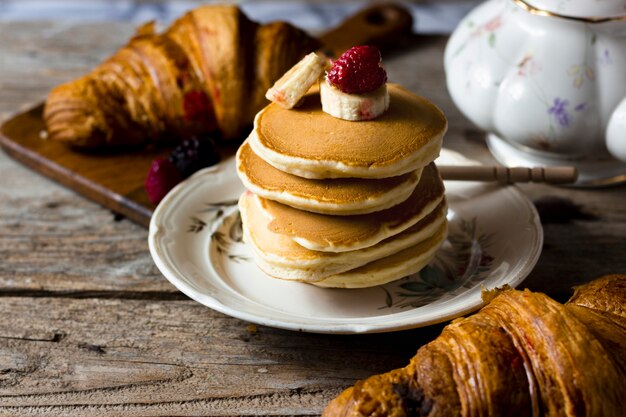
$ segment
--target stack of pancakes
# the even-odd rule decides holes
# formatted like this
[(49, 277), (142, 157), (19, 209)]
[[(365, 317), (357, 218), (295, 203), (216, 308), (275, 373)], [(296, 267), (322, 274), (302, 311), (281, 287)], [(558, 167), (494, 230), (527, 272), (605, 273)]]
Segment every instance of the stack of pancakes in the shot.
[(273, 103), (257, 114), (252, 133), (237, 152), (237, 171), (248, 191), (242, 195), (239, 204), (243, 223), (244, 239), (253, 249), (257, 265), (266, 273), (277, 278), (301, 281), (325, 287), (359, 288), (383, 284), (418, 271), (430, 261), (446, 236), (447, 228), (444, 186), (433, 161), (438, 156), (447, 123), (441, 111), (430, 102), (395, 85), (389, 84), (390, 106), (384, 114), (374, 120), (354, 122), (337, 119), (323, 112), (317, 91), (310, 91), (297, 109), (287, 110)]

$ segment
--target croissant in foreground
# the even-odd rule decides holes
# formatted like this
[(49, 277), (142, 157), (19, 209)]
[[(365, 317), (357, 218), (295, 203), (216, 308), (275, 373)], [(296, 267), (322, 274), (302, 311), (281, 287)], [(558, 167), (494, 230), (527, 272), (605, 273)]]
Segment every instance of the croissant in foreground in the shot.
[(295, 27), (283, 22), (260, 25), (250, 20), (235, 6), (204, 6), (191, 11), (176, 21), (162, 34), (156, 34), (154, 23), (145, 24), (126, 45), (86, 76), (59, 86), (51, 91), (45, 105), (44, 116), (49, 138), (76, 146), (91, 147), (106, 145), (134, 145), (149, 141), (180, 139), (200, 134), (218, 132), (223, 140), (238, 138), (251, 123), (255, 114), (266, 105), (264, 94), (271, 85), (303, 56), (318, 46), (317, 41)]
[(328, 405), (322, 416), (554, 416), (622, 416), (626, 407), (626, 275), (609, 275), (578, 288), (572, 298), (563, 305), (540, 293), (508, 289), (498, 293), (488, 305), (472, 316), (455, 320), (445, 328), (437, 339), (419, 349), (407, 367), (371, 377), (346, 390)]

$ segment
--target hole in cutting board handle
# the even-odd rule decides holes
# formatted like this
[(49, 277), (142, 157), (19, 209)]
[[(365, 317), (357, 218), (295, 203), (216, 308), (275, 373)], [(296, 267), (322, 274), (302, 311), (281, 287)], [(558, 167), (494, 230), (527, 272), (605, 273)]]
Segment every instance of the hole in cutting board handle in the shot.
[(368, 12), (364, 17), (367, 24), (374, 26), (387, 26), (390, 22), (394, 22), (398, 20), (400, 16), (400, 14), (397, 9), (387, 6), (379, 6), (381, 7), (376, 7)]
[(319, 38), (323, 45), (323, 50), (333, 56), (337, 57), (351, 47), (359, 45), (372, 45), (382, 47), (397, 45), (398, 39), (412, 33), (413, 19), (411, 12), (404, 6), (397, 4), (379, 4), (362, 9), (345, 20), (338, 26), (323, 34)]

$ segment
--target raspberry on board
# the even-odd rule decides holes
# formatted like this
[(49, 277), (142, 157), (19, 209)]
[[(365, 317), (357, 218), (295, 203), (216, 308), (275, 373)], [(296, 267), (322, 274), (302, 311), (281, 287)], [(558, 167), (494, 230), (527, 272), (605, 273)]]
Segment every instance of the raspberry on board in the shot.
[(180, 182), (182, 178), (179, 172), (173, 164), (167, 159), (153, 160), (145, 182), (145, 189), (150, 200), (154, 204), (158, 204), (172, 188)]
[(343, 92), (350, 94), (359, 94), (369, 92), (375, 90), (383, 85), (387, 80), (386, 72), (381, 65), (381, 56), (380, 52), (376, 47), (370, 46), (355, 46), (342, 54), (338, 59), (334, 61), (332, 67), (328, 73), (327, 78), (329, 82)]

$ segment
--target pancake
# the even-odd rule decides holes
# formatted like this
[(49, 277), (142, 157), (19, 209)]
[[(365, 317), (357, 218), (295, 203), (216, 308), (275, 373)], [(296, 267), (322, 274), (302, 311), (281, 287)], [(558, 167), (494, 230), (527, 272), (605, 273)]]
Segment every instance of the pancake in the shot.
[(310, 282), (319, 281), (329, 276), (350, 270), (405, 249), (429, 238), (446, 222), (447, 208), (444, 201), (431, 213), (410, 228), (371, 247), (354, 251), (337, 253), (313, 251), (300, 246), (287, 236), (271, 232), (268, 228), (270, 220), (261, 209), (258, 198), (250, 193), (244, 193), (240, 199), (239, 206), (242, 218), (244, 234), (244, 240), (253, 248), (257, 265), (268, 274), (277, 278)]
[(255, 119), (253, 131), (249, 138), (250, 145), (256, 154), (279, 170), (303, 177), (320, 179), (349, 177), (366, 178), (381, 178), (397, 176), (413, 171), (428, 164), (438, 156), (447, 126), (446, 118), (440, 110), (429, 101), (393, 84), (389, 84), (390, 107), (384, 114), (373, 120), (353, 122), (335, 118), (322, 111), (319, 94), (313, 90), (303, 98), (303, 104), (296, 109), (286, 110), (275, 104), (271, 104), (259, 112)]
[(433, 162), (423, 169), (419, 183), (409, 198), (400, 204), (385, 210), (373, 213), (351, 216), (334, 216), (303, 211), (258, 196), (262, 209), (271, 220), (268, 227), (271, 231), (288, 236), (303, 247), (313, 250), (332, 252), (341, 252), (366, 248), (403, 231), (412, 226), (433, 211), (444, 199), (444, 185)]
[(237, 153), (237, 172), (245, 187), (259, 196), (285, 204), (299, 209), (323, 214), (344, 215), (352, 215), (369, 213), (386, 209), (405, 201), (411, 195), (419, 180), (422, 168), (400, 176), (381, 179), (367, 179), (349, 178), (327, 179), (322, 180), (308, 179), (286, 173), (275, 168), (256, 155), (246, 141), (239, 149)]
[(433, 236), (415, 245), (394, 254), (349, 271), (331, 276), (321, 281), (311, 284), (322, 287), (341, 288), (365, 288), (384, 284), (399, 279), (417, 272), (423, 268), (434, 258), (435, 254), (447, 237), (447, 222), (445, 222)]

